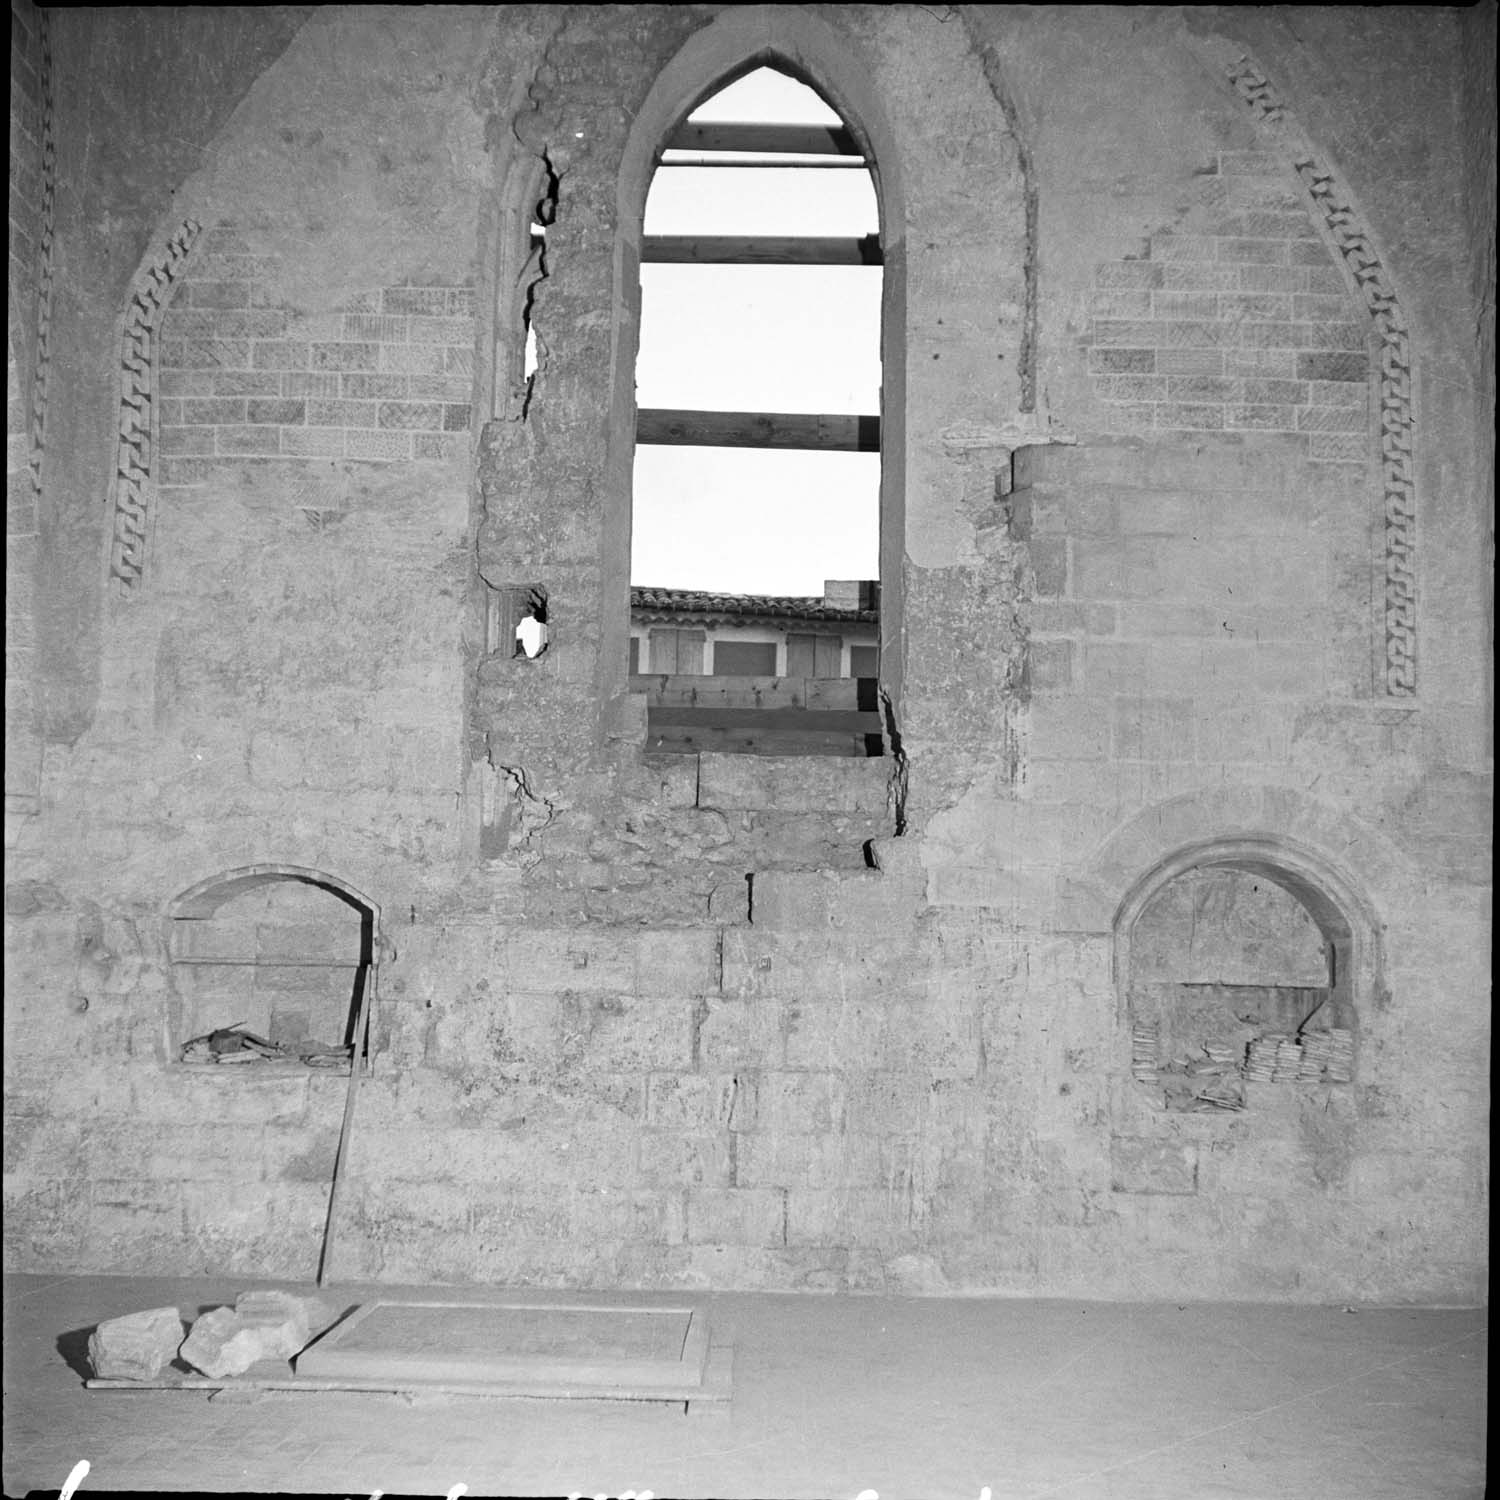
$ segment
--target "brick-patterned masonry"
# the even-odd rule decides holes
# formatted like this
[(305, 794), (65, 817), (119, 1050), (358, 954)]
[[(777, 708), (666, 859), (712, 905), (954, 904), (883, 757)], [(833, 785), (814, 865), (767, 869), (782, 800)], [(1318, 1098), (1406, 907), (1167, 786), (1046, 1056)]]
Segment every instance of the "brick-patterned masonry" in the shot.
[(443, 460), (465, 449), (470, 425), (474, 335), (473, 290), (467, 286), (394, 286), (359, 292), (332, 313), (303, 315), (281, 304), (277, 258), (253, 255), (244, 237), (227, 225), (207, 231), (164, 320), (158, 354), (161, 484), (196, 483), (206, 458), (343, 458), (380, 461)]
[(1200, 204), (1181, 228), (1152, 235), (1143, 255), (1097, 266), (1089, 354), (1096, 394), (1106, 403), (1108, 429), (1124, 433), (1146, 430), (1305, 433), (1311, 459), (1339, 462), (1365, 462), (1369, 371), (1366, 327), (1305, 208), (1304, 199), (1275, 156), (1254, 152), (1224, 152), (1200, 183)]

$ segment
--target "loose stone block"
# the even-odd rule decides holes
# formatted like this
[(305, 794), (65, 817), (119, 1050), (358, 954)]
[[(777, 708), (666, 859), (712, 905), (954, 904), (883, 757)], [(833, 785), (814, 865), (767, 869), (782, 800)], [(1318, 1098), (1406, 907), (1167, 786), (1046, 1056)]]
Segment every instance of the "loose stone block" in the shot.
[[(241, 1374), (263, 1359), (290, 1359), (309, 1343), (312, 1308), (308, 1300), (278, 1291), (244, 1293), (233, 1308), (216, 1308), (198, 1318), (180, 1349), (182, 1359), (214, 1379)], [(326, 1319), (326, 1310), (314, 1302), (320, 1317)]]
[(320, 1299), (278, 1290), (256, 1290), (240, 1294), (235, 1303), (235, 1310), (244, 1321), (263, 1325), (286, 1324), (290, 1333), (301, 1335), (303, 1345), (314, 1334), (331, 1324), (336, 1314), (332, 1307)]
[(103, 1321), (90, 1334), (88, 1348), (90, 1363), (98, 1379), (153, 1380), (176, 1355), (183, 1340), (183, 1324), (177, 1308), (171, 1305)]

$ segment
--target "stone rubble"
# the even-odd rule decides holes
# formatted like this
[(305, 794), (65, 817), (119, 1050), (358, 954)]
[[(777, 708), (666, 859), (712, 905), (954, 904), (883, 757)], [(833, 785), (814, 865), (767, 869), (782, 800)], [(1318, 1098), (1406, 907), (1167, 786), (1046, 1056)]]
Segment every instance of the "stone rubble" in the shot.
[(217, 1307), (199, 1317), (181, 1348), (182, 1359), (211, 1379), (243, 1374), (261, 1360), (289, 1360), (308, 1344), (313, 1327), (320, 1328), (330, 1321), (327, 1308), (315, 1299), (273, 1290), (242, 1293), (233, 1307)]
[(169, 1305), (103, 1321), (90, 1334), (88, 1346), (89, 1361), (98, 1379), (153, 1380), (175, 1357), (183, 1340), (183, 1323), (177, 1308)]

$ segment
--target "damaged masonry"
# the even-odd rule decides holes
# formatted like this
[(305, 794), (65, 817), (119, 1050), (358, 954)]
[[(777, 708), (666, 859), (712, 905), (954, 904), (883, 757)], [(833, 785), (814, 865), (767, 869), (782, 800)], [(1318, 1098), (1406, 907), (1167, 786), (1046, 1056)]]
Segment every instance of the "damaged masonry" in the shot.
[[(45, 8), (13, 0), (6, 729), (6, 1259), (18, 1277), (217, 1278), (200, 1298), (159, 1287), (77, 1317), (96, 1382), (407, 1380), (510, 1392), (511, 1376), (719, 1408), (775, 1363), (727, 1298), (762, 1294), (1464, 1308), (1485, 1300), (1492, 780), (1494, 9), (845, 5)], [(611, 1363), (515, 1375), (523, 1343)], [(597, 1327), (549, 1310), (597, 1293)]]

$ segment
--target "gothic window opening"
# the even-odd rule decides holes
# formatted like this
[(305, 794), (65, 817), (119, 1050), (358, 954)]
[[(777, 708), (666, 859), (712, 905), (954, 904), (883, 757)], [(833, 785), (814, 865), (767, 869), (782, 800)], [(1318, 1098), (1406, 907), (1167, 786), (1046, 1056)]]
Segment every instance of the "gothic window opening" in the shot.
[(711, 95), (668, 134), (658, 154), (643, 225), (631, 556), (632, 670), (659, 678), (713, 675), (722, 722), (689, 723), (680, 710), (707, 711), (692, 684), (636, 681), (647, 692), (651, 749), (864, 755), (881, 753), (880, 723), (873, 704), (878, 673), (881, 480), (881, 355), (883, 272), (879, 208), (871, 166), (854, 132), (814, 88), (773, 67), (759, 67)]

